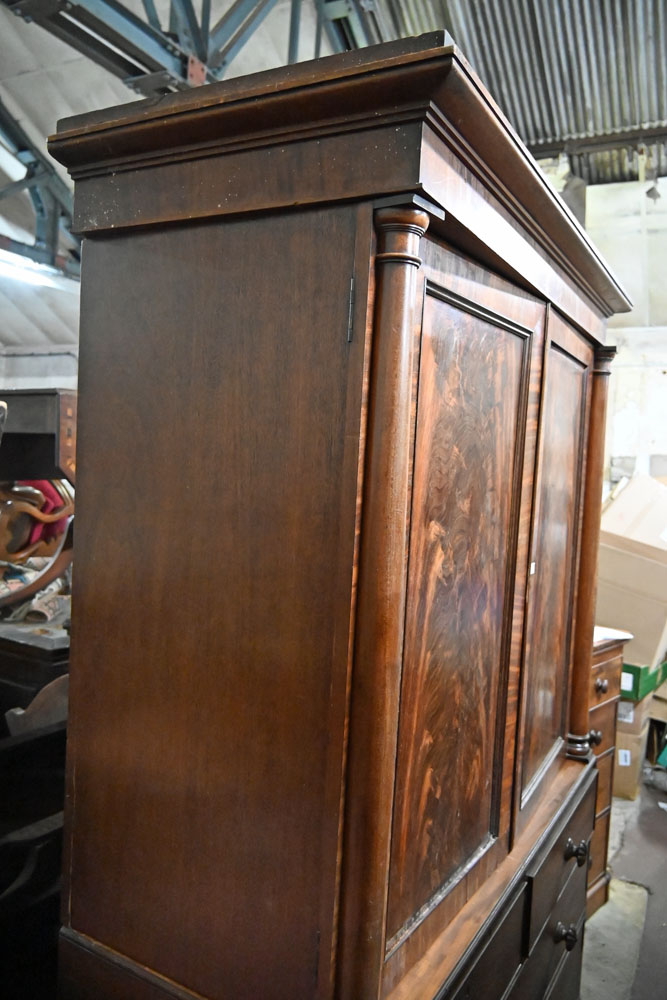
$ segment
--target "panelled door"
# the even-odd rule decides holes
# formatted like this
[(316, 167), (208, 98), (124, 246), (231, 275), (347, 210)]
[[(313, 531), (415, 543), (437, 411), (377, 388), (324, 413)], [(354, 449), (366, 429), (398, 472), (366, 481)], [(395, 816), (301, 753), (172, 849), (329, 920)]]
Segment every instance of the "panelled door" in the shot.
[(580, 528), (581, 498), (587, 431), (590, 374), (594, 356), (590, 344), (551, 308), (548, 316), (544, 371), (545, 384), (539, 430), (539, 452), (535, 491), (522, 679), (520, 731), (517, 766), (517, 831), (521, 830), (565, 752)]
[(543, 346), (545, 305), (504, 280), (430, 240), (423, 239), (424, 302), (417, 397), (406, 616), (387, 921), (387, 957), (436, 935), (508, 851), (524, 596)]

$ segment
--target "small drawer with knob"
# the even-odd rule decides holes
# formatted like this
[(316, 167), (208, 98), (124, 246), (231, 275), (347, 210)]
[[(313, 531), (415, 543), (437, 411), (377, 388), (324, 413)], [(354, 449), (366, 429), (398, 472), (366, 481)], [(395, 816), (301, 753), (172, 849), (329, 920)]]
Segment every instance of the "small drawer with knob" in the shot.
[(550, 985), (557, 975), (568, 954), (579, 947), (583, 932), (588, 866), (584, 865), (571, 870), (563, 890), (555, 902), (546, 922), (533, 946), (531, 953), (511, 994), (511, 1000), (534, 1000), (548, 995)]
[(529, 952), (542, 932), (564, 887), (575, 869), (582, 872), (585, 886), (589, 860), (589, 844), (594, 822), (597, 781), (597, 772), (591, 768), (578, 802), (555, 833), (546, 849), (527, 872), (530, 891), (530, 908), (528, 924), (528, 946)]
[(590, 708), (618, 698), (620, 694), (620, 670), (621, 662), (619, 657), (601, 663), (592, 669), (589, 696), (589, 704)]
[(616, 717), (617, 711), (617, 701), (611, 701), (594, 709), (589, 712), (590, 736), (591, 747), (596, 756), (600, 756), (614, 747), (615, 743)]

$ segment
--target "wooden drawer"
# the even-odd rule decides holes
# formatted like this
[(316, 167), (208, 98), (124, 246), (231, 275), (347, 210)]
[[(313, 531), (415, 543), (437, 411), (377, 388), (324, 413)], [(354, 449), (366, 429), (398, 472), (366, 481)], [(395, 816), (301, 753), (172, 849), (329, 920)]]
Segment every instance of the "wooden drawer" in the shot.
[(553, 980), (545, 996), (545, 1000), (578, 1000), (580, 992), (581, 969), (583, 953), (583, 927), (582, 925), (575, 947), (570, 952), (566, 952), (558, 967)]
[(613, 748), (605, 754), (597, 758), (598, 777), (598, 781), (595, 811), (596, 816), (610, 807), (612, 794), (612, 784), (614, 757), (614, 751)]
[(453, 995), (453, 1000), (478, 1000), (482, 997), (486, 1000), (500, 1000), (519, 968), (524, 957), (522, 950), (527, 893), (527, 888), (524, 884), (490, 941), (460, 986)]
[(533, 868), (528, 870), (528, 883), (530, 887), (530, 903), (528, 937), (529, 952), (539, 936), (568, 878), (574, 868), (584, 872), (584, 884), (587, 870), (588, 853), (577, 859), (571, 855), (571, 848), (583, 844), (588, 845), (593, 827), (597, 772), (591, 771), (590, 778), (581, 799), (556, 833), (547, 852)]
[(603, 905), (608, 901), (610, 877), (606, 874), (589, 884), (587, 895), (587, 899), (586, 918), (587, 920)]
[(573, 870), (544, 927), (511, 993), (512, 1000), (537, 1000), (545, 996), (554, 978), (559, 975), (561, 965), (566, 959), (567, 952), (565, 942), (562, 938), (562, 931), (572, 926), (575, 930), (578, 942), (581, 937), (585, 913), (586, 895), (587, 865)]
[(590, 711), (589, 716), (590, 730), (601, 733), (602, 738), (600, 743), (591, 745), (597, 757), (599, 757), (615, 745), (615, 730), (616, 724), (617, 702), (613, 701), (602, 705)]
[(589, 698), (589, 704), (591, 708), (618, 697), (620, 693), (620, 678), (622, 667), (622, 657), (618, 656), (610, 660), (607, 660), (592, 668)]
[(594, 831), (590, 846), (591, 864), (589, 878), (591, 884), (606, 871), (607, 848), (610, 816), (610, 812), (608, 811), (601, 816), (597, 817)]

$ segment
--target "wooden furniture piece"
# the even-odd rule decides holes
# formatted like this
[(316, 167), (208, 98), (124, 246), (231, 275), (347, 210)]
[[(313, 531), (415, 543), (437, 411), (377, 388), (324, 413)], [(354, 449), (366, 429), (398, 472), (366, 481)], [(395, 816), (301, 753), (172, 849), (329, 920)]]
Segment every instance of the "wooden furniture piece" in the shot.
[(69, 667), (69, 635), (63, 630), (44, 629), (37, 631), (38, 627), (0, 625), (0, 737), (7, 735), (4, 716), (6, 711), (13, 708), (27, 708), (41, 689), (67, 672)]
[(596, 756), (598, 772), (598, 781), (595, 811), (595, 829), (591, 845), (591, 863), (588, 877), (587, 914), (588, 918), (608, 900), (610, 877), (607, 868), (607, 862), (615, 753), (617, 710), (619, 699), (624, 646), (633, 636), (629, 633), (612, 629), (596, 627), (594, 633), (594, 642), (590, 682), (589, 709), (590, 740)]
[(7, 416), (0, 454), (0, 481), (27, 479), (66, 479), (74, 485), (76, 476), (76, 443), (77, 391), (53, 388), (41, 389), (0, 390), (0, 399), (7, 404)]
[(61, 986), (63, 998), (291, 1000), (463, 997), (576, 997), (596, 775), (588, 737), (588, 704), (606, 378), (613, 350), (604, 346), (606, 316), (629, 307), (626, 297), (461, 56), (437, 33), (62, 122), (49, 147), (76, 180), (75, 222), (84, 239), (80, 371), (79, 479), (68, 785), (67, 889), (61, 940)]

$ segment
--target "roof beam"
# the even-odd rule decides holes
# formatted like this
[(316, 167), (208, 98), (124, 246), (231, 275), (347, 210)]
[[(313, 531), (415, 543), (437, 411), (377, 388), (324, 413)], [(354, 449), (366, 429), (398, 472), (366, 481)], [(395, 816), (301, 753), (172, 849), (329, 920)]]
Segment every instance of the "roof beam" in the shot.
[(667, 123), (652, 127), (642, 127), (597, 134), (592, 136), (550, 140), (543, 143), (536, 143), (528, 146), (532, 155), (537, 159), (543, 159), (555, 157), (563, 153), (568, 155), (597, 153), (624, 147), (635, 147), (641, 145), (651, 145), (656, 143), (667, 142)]
[(61, 229), (66, 233), (71, 252), (68, 256), (71, 274), (78, 275), (80, 241), (71, 235), (72, 209), (72, 195), (70, 189), (57, 173), (52, 163), (31, 141), (28, 135), (10, 113), (2, 101), (0, 101), (0, 138), (11, 154), (27, 167), (25, 177), (7, 185), (0, 192), (0, 199), (18, 194), (25, 189), (29, 192), (35, 213), (35, 247), (12, 241), (12, 247), (4, 247), (39, 262), (66, 269), (59, 262), (62, 258), (59, 252), (59, 240)]
[[(115, 0), (0, 0), (13, 13), (39, 25), (132, 86), (136, 77), (155, 77), (155, 93), (187, 88), (187, 53), (176, 40), (160, 30), (154, 0), (143, 0), (150, 23), (143, 20)], [(187, 18), (185, 6), (186, 0), (181, 0), (183, 17)]]
[[(221, 78), (229, 65), (260, 24), (276, 4), (277, 0), (237, 0), (227, 15), (234, 15), (227, 24), (222, 24), (225, 18), (221, 19), (213, 30), (209, 44), (209, 54), (208, 65), (215, 72), (216, 78)], [(228, 36), (230, 25), (237, 23), (242, 11), (246, 11), (247, 8), (251, 8), (237, 30), (219, 47), (219, 40)]]
[(177, 30), (182, 47), (188, 52), (196, 55), (198, 59), (202, 61), (206, 60), (207, 53), (204, 47), (202, 32), (191, 0), (171, 0), (171, 8), (177, 26)]
[(209, 57), (213, 56), (225, 47), (236, 33), (244, 24), (247, 19), (258, 5), (258, 0), (236, 0), (225, 14), (224, 14), (210, 31), (209, 42)]

